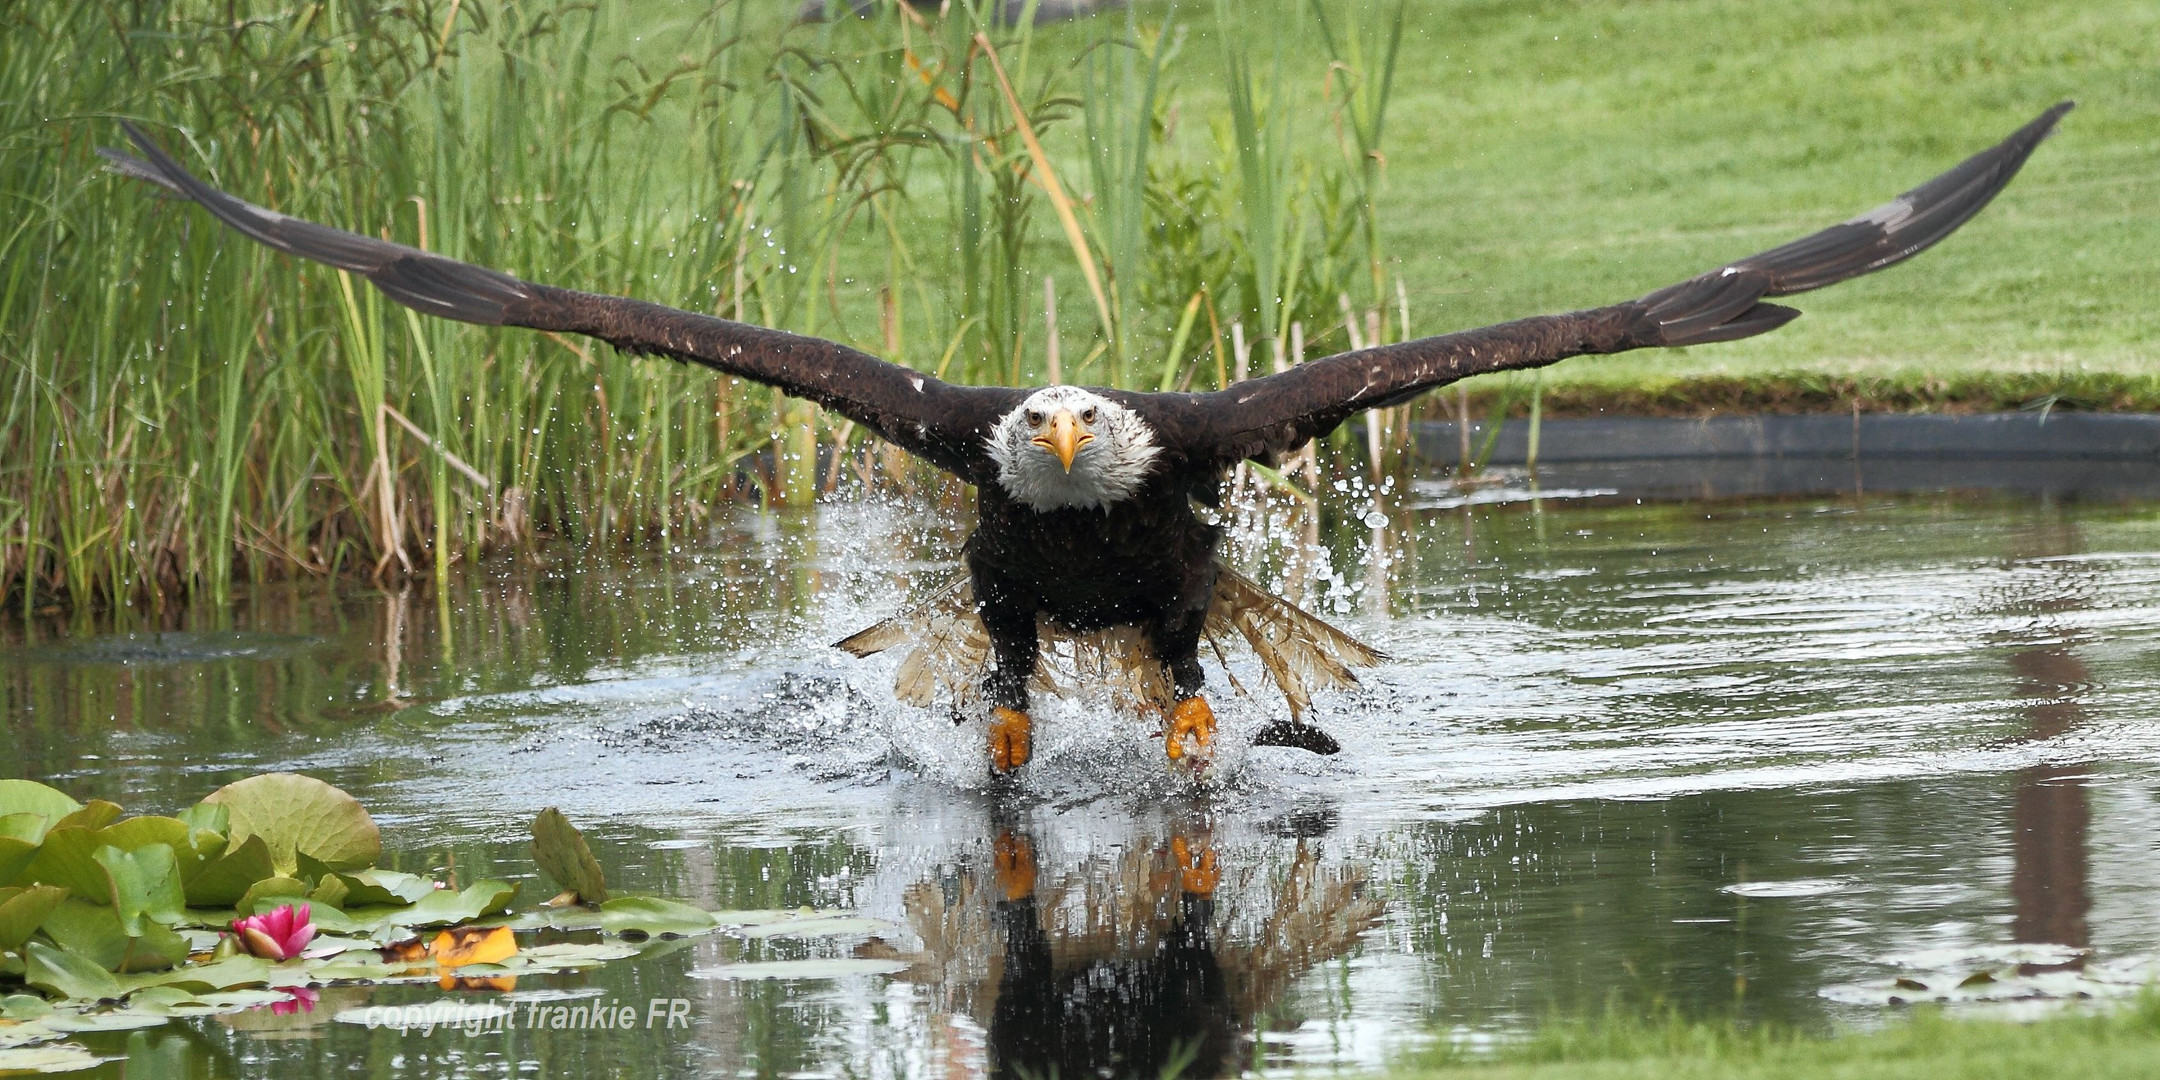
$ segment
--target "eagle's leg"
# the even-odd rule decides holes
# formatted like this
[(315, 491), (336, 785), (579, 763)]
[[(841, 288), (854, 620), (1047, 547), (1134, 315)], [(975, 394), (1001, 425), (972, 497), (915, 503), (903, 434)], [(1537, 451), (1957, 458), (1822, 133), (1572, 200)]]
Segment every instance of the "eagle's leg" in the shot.
[(1007, 587), (978, 568), (973, 576), (979, 612), (992, 645), (991, 663), (983, 681), (984, 696), (993, 707), (987, 736), (993, 775), (1004, 775), (1028, 763), (1032, 755), (1032, 721), (1029, 715), (1028, 683), (1037, 662), (1038, 644), (1036, 618), (1032, 605), (1018, 600)]
[(1190, 757), (1198, 764), (1208, 760), (1217, 725), (1211, 708), (1201, 692), (1205, 680), (1199, 654), (1209, 602), (1213, 594), (1214, 576), (1212, 564), (1187, 587), (1182, 601), (1160, 619), (1151, 635), (1158, 655), (1170, 674), (1175, 702), (1170, 711), (1164, 733), (1166, 756), (1175, 763)]

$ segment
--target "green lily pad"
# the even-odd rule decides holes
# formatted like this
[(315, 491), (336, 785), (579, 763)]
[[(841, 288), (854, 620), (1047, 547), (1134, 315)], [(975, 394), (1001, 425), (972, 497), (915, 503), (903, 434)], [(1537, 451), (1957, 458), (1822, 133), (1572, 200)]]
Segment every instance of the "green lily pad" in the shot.
[(336, 906), (343, 908), (374, 905), (410, 905), (438, 892), (433, 881), (423, 876), (384, 870), (367, 870), (352, 874), (336, 874), (337, 879), (345, 886), (345, 899)]
[(644, 934), (660, 936), (690, 936), (715, 929), (720, 925), (712, 913), (704, 909), (674, 901), (650, 897), (620, 897), (602, 904), (600, 911), (603, 930), (616, 934)]
[(516, 930), (549, 929), (571, 931), (598, 930), (603, 926), (598, 910), (579, 905), (553, 906), (543, 906), (526, 910), (516, 915), (485, 920), (476, 924), (486, 929), (501, 924)]
[(128, 996), (124, 1007), (127, 1012), (156, 1022), (164, 1018), (221, 1014), (293, 1000), (284, 990), (244, 989), (198, 992), (177, 986), (165, 985), (146, 988)]
[[(433, 890), (419, 901), (404, 908), (378, 909), (362, 909), (369, 914), (381, 912), (380, 925), (427, 926), (469, 922), (504, 911), (517, 893), (518, 885), (498, 880), (482, 880), (460, 891), (444, 889)], [(362, 912), (354, 912), (356, 920)]]
[(202, 964), (189, 964), (169, 971), (132, 977), (126, 980), (125, 989), (139, 990), (151, 987), (177, 987), (197, 994), (249, 986), (258, 986), (270, 983), (282, 973), (280, 964), (262, 958), (242, 954), (225, 957)]
[(0, 1072), (14, 1072), (50, 1074), (86, 1070), (111, 1059), (94, 1053), (75, 1043), (59, 1043), (48, 1045), (7, 1049), (0, 1049)]
[(68, 890), (56, 886), (37, 885), (24, 888), (0, 888), (0, 950), (18, 950), (68, 894)]
[(643, 950), (638, 947), (617, 942), (582, 943), (566, 942), (532, 947), (521, 950), (514, 958), (532, 967), (556, 970), (572, 970), (594, 967), (613, 961), (638, 956)]
[(733, 931), (741, 937), (751, 938), (835, 936), (879, 933), (894, 929), (894, 924), (878, 919), (849, 915), (818, 915), (775, 921), (741, 927)]
[(236, 912), (243, 916), (258, 914), (285, 904), (304, 902), (309, 891), (306, 883), (296, 878), (281, 876), (276, 876), (261, 880), (250, 886), (235, 905)]
[(18, 1022), (40, 1018), (52, 1012), (52, 1004), (41, 996), (26, 994), (11, 994), (0, 998), (0, 1017)]
[(144, 927), (152, 923), (168, 926), (179, 921), (184, 913), (185, 903), (174, 849), (166, 843), (149, 843), (132, 851), (109, 845), (101, 847), (93, 854), (94, 860), (104, 868), (110, 880), (110, 897), (123, 929), (131, 936), (140, 937), (146, 932)]
[(318, 779), (294, 773), (272, 773), (250, 777), (226, 786), (208, 796), (203, 802), (226, 807), (229, 815), (229, 841), (239, 843), (251, 836), (261, 836), (268, 845), (276, 868), (288, 875), (298, 870), (297, 854), (303, 852), (330, 869), (347, 871), (371, 868), (381, 855), (380, 832), (364, 808), (346, 792)]
[(26, 813), (0, 817), (0, 885), (12, 883), (34, 858), (46, 830), (46, 819), (40, 815)]
[(121, 816), (122, 810), (118, 805), (107, 801), (94, 799), (72, 813), (53, 821), (51, 825), (52, 829), (76, 827), (98, 830), (105, 828)]
[(32, 859), (19, 876), (20, 882), (50, 884), (65, 887), (79, 897), (103, 897), (109, 894), (110, 886), (104, 870), (92, 856), (101, 845), (96, 828), (71, 825), (52, 828), (47, 834)]
[(693, 978), (715, 980), (791, 980), (830, 979), (862, 975), (891, 975), (904, 971), (912, 965), (904, 961), (862, 958), (830, 958), (733, 964), (695, 970), (689, 973)]
[(218, 803), (200, 802), (177, 816), (193, 831), (207, 831), (221, 835), (230, 835), (230, 808)]
[(55, 906), (42, 921), (41, 932), (69, 955), (90, 961), (108, 971), (142, 972), (163, 969), (183, 960), (187, 954), (187, 940), (161, 924), (144, 921), (141, 934), (128, 935), (119, 915), (110, 905), (92, 903), (79, 898), (70, 898)]
[(260, 835), (248, 837), (236, 845), (228, 845), (220, 856), (182, 867), (183, 890), (189, 905), (200, 907), (219, 907), (237, 904), (255, 884), (277, 875), (268, 845)]
[(120, 997), (124, 990), (117, 978), (103, 967), (85, 958), (33, 939), (25, 945), (25, 980), (28, 984), (69, 999), (100, 1000)]
[(49, 823), (56, 822), (81, 809), (82, 805), (58, 790), (37, 782), (19, 779), (0, 780), (0, 816), (28, 813), (41, 816)]
[(0, 814), (0, 838), (9, 838), (19, 840), (34, 846), (41, 842), (48, 826), (48, 819), (42, 815), (33, 813)]
[(131, 1030), (160, 1026), (164, 1021), (163, 1017), (128, 1010), (124, 1008), (91, 1012), (67, 1010), (57, 1010), (47, 1021), (57, 1031), (72, 1034), (90, 1032)]
[(101, 844), (114, 846), (126, 851), (131, 851), (153, 844), (163, 844), (177, 851), (186, 850), (192, 852), (191, 829), (178, 818), (145, 815), (121, 820), (100, 830), (99, 837)]
[(538, 866), (561, 890), (573, 893), (585, 904), (602, 905), (609, 899), (603, 872), (582, 835), (557, 808), (548, 807), (538, 815), (532, 825), (532, 852)]

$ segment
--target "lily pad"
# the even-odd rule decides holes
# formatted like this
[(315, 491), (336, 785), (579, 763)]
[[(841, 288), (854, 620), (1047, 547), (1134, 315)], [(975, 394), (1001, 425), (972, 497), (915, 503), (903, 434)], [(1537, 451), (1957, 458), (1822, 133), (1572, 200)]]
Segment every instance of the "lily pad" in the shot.
[(0, 780), (0, 816), (28, 813), (41, 816), (50, 824), (82, 809), (82, 805), (58, 790), (34, 781), (18, 779)]
[(32, 939), (25, 946), (25, 980), (28, 984), (66, 998), (84, 1000), (100, 1000), (120, 997), (124, 989), (113, 974), (90, 960)]
[(121, 816), (122, 810), (118, 805), (104, 800), (93, 800), (75, 811), (52, 822), (51, 828), (80, 827), (95, 830), (103, 829)]
[(830, 979), (862, 975), (891, 975), (907, 970), (911, 965), (905, 961), (865, 958), (830, 958), (734, 964), (695, 970), (689, 973), (692, 978), (712, 980), (795, 980)]
[(266, 959), (242, 954), (225, 957), (202, 964), (190, 964), (170, 971), (129, 978), (126, 989), (136, 990), (152, 987), (175, 987), (198, 993), (228, 990), (234, 988), (269, 984), (282, 973), (279, 965)]
[(519, 958), (535, 967), (556, 970), (572, 970), (599, 966), (607, 962), (634, 957), (643, 952), (638, 947), (617, 942), (584, 943), (566, 942), (533, 947), (519, 952)]
[(174, 849), (166, 843), (150, 843), (131, 851), (110, 845), (101, 846), (92, 857), (106, 872), (110, 881), (110, 898), (124, 931), (132, 937), (141, 937), (152, 922), (164, 928), (183, 918), (185, 905)]
[(267, 843), (258, 835), (249, 837), (236, 845), (229, 844), (220, 857), (182, 866), (183, 888), (188, 904), (199, 907), (219, 907), (237, 904), (256, 883), (277, 875)]
[(492, 920), (482, 925), (504, 925), (516, 930), (550, 929), (568, 931), (599, 930), (603, 926), (598, 910), (578, 905), (553, 906), (544, 906), (528, 909), (514, 916), (507, 916), (497, 920)]
[(161, 924), (144, 920), (141, 933), (130, 935), (113, 907), (72, 897), (54, 907), (42, 921), (42, 933), (67, 953), (114, 972), (137, 972), (161, 970), (183, 960), (187, 954), (187, 940)]
[(597, 905), (606, 903), (609, 898), (602, 870), (582, 835), (557, 808), (548, 807), (537, 816), (532, 825), (532, 852), (538, 866), (562, 890), (576, 894), (583, 903)]
[(44, 1017), (52, 1012), (52, 1004), (43, 997), (26, 994), (12, 994), (0, 998), (0, 1017), (18, 1022)]
[(370, 906), (402, 906), (418, 902), (438, 891), (432, 881), (422, 876), (391, 871), (371, 870), (352, 874), (330, 873), (318, 882), (314, 895), (326, 902), (342, 909)]
[(100, 845), (110, 845), (126, 851), (133, 851), (151, 844), (164, 844), (178, 852), (182, 850), (192, 851), (191, 836), (193, 831), (178, 818), (146, 815), (128, 818), (102, 828), (99, 833)]
[(269, 847), (274, 865), (283, 874), (298, 870), (297, 853), (303, 852), (331, 869), (346, 871), (371, 868), (381, 854), (380, 831), (360, 803), (344, 791), (318, 779), (295, 773), (275, 773), (253, 776), (230, 784), (209, 795), (203, 802), (226, 807), (229, 814), (229, 840), (236, 844), (252, 836), (261, 836)]
[(55, 907), (69, 894), (67, 889), (55, 886), (36, 885), (25, 888), (0, 889), (0, 950), (20, 949)]
[(193, 831), (208, 831), (222, 836), (230, 834), (230, 808), (218, 803), (200, 802), (177, 816)]
[(274, 876), (257, 882), (250, 886), (235, 905), (235, 910), (243, 916), (258, 914), (285, 904), (303, 902), (309, 891), (306, 883), (296, 878), (284, 876)]
[(91, 1068), (110, 1059), (96, 1054), (77, 1044), (70, 1043), (57, 1044), (0, 1050), (0, 1072), (42, 1073), (47, 1074), (78, 1071)]
[(104, 870), (92, 856), (102, 844), (98, 838), (98, 829), (76, 825), (53, 828), (48, 832), (32, 859), (20, 875), (21, 882), (50, 884), (65, 887), (79, 897), (105, 897), (110, 887)]
[(894, 929), (894, 924), (878, 919), (848, 915), (824, 915), (812, 917), (802, 917), (740, 927), (734, 931), (740, 936), (750, 938), (832, 936), (879, 933)]
[(1733, 895), (1751, 898), (1795, 898), (1822, 895), (1849, 887), (1850, 881), (1840, 878), (1820, 878), (1771, 881), (1743, 882), (1722, 887), (1720, 891)]
[(621, 897), (602, 903), (600, 911), (603, 930), (616, 934), (643, 934), (665, 936), (688, 936), (716, 929), (720, 925), (712, 913), (704, 909), (674, 901), (650, 897)]
[(12, 883), (34, 857), (46, 831), (47, 818), (30, 812), (0, 816), (0, 885)]
[(405, 908), (378, 908), (357, 910), (350, 913), (355, 920), (373, 919), (377, 925), (428, 926), (469, 922), (504, 911), (517, 893), (518, 885), (498, 880), (482, 880), (460, 891), (434, 890), (417, 902)]

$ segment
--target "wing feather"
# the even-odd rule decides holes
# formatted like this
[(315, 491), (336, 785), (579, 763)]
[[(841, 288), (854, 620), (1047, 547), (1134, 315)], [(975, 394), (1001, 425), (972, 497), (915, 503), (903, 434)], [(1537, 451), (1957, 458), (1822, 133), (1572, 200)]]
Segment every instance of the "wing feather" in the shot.
[(228, 227), (268, 247), (364, 276), (390, 298), (425, 314), (477, 324), (512, 326), (592, 336), (635, 354), (655, 354), (695, 363), (774, 387), (833, 410), (963, 478), (980, 483), (988, 458), (983, 449), (990, 425), (1019, 400), (1019, 392), (1004, 388), (957, 386), (830, 341), (777, 331), (637, 300), (556, 288), (414, 248), (295, 218), (236, 198), (196, 178), (132, 125), (123, 125), (142, 158), (105, 148), (99, 151), (115, 172), (161, 186), (202, 206)]

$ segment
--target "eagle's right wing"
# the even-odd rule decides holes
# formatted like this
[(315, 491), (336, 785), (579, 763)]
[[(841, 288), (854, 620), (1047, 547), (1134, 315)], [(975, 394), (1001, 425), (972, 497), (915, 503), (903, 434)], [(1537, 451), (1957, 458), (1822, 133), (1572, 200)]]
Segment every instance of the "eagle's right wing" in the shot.
[(1474, 374), (1542, 366), (1576, 355), (1734, 340), (1775, 330), (1801, 313), (1763, 300), (1812, 290), (1899, 263), (1941, 240), (1977, 213), (2006, 186), (2072, 103), (2054, 106), (1998, 144), (1873, 211), (1776, 248), (1746, 257), (1623, 304), (1513, 322), (1341, 354), (1206, 394), (1135, 396), (1173, 447), (1194, 463), (1224, 466), (1246, 458), (1272, 458), (1326, 433), (1360, 410), (1390, 406)]
[(700, 364), (819, 403), (966, 480), (980, 482), (989, 428), (1025, 394), (1009, 388), (954, 385), (835, 343), (640, 301), (547, 286), (417, 249), (290, 217), (240, 200), (197, 179), (132, 125), (123, 125), (144, 159), (111, 150), (99, 150), (117, 172), (156, 184), (196, 202), (233, 229), (269, 247), (365, 276), (389, 298), (423, 313), (471, 323), (514, 326), (591, 336), (635, 354), (656, 354)]

